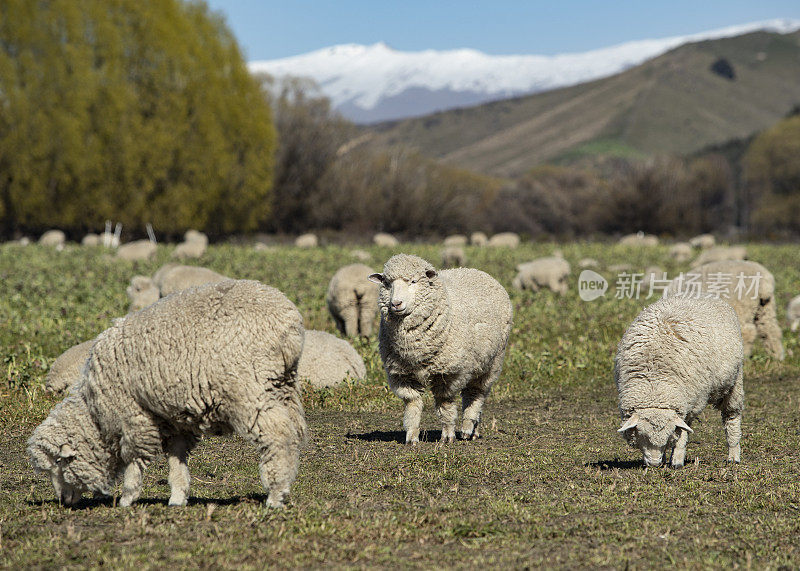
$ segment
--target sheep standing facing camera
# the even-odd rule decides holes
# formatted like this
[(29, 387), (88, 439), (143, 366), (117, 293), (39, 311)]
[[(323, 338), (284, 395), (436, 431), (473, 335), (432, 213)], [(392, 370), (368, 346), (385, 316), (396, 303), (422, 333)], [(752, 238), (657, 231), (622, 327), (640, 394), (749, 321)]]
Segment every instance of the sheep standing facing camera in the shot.
[(442, 442), (454, 442), (457, 413), (456, 398), (461, 394), (463, 413), (461, 435), (465, 440), (479, 437), (478, 427), (483, 405), (494, 382), (500, 375), (512, 322), (512, 307), (506, 290), (491, 276), (477, 269), (459, 268), (437, 272), (430, 263), (416, 256), (400, 254), (390, 258), (384, 266), (384, 272), (370, 275), (370, 279), (381, 285), (379, 302), (381, 317), (379, 347), (390, 389), (405, 402), (404, 423), (407, 444), (416, 444), (419, 440), (423, 390), (431, 388), (442, 425)]
[(178, 292), (122, 320), (98, 336), (78, 382), (73, 385), (67, 398), (56, 406), (28, 440), (27, 453), (36, 472), (49, 474), (57, 496), (65, 505), (74, 505), (85, 491), (110, 495), (118, 476), (124, 477), (120, 506), (130, 506), (140, 495), (143, 471), (163, 450), (169, 461), (170, 505), (185, 505), (189, 489), (187, 455), (204, 433), (235, 432), (255, 445), (260, 452), (259, 477), (268, 494), (269, 506), (281, 506), (296, 476), (301, 445), (305, 438), (306, 427), (296, 371), (303, 344), (304, 329), (299, 311), (281, 292), (258, 282), (231, 280)]
[(687, 442), (693, 420), (710, 404), (721, 411), (727, 440), (729, 461), (740, 462), (741, 415), (744, 401), (742, 372), (743, 368), (743, 348), (738, 319), (732, 307), (722, 300), (706, 298), (666, 297), (642, 310), (625, 332), (618, 346), (614, 369), (614, 376), (619, 395), (619, 408), (623, 423), (618, 430), (631, 445), (640, 449), (646, 466), (660, 466), (668, 449), (673, 449), (670, 463), (674, 467), (683, 467)]

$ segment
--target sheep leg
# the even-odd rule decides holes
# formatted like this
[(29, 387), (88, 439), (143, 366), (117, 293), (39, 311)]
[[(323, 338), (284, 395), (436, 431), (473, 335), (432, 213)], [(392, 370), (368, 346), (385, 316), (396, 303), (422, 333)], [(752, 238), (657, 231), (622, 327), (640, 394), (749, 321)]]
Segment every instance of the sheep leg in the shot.
[(187, 455), (189, 444), (187, 437), (177, 436), (169, 440), (166, 451), (168, 458), (169, 473), (168, 480), (171, 490), (171, 494), (169, 500), (168, 505), (173, 506), (186, 506), (190, 485), (191, 479), (187, 463)]
[(682, 468), (684, 465), (687, 444), (688, 442), (689, 432), (685, 430), (681, 430), (680, 436), (674, 446), (671, 457), (670, 463), (673, 468)]
[(439, 416), (442, 426), (441, 442), (446, 443), (451, 443), (455, 441), (455, 426), (457, 415), (457, 406), (454, 399), (435, 395), (437, 415)]
[(468, 384), (462, 391), (462, 406), (463, 410), (461, 432), (462, 439), (473, 440), (480, 438), (479, 425), (484, 404), (494, 382), (500, 375), (505, 354), (505, 349), (496, 356), (489, 372), (485, 375)]
[(348, 337), (357, 337), (359, 333), (359, 322), (358, 309), (356, 305), (352, 305), (342, 309), (340, 313), (343, 324), (343, 333)]
[(765, 305), (760, 305), (755, 314), (755, 326), (767, 352), (774, 358), (780, 360), (784, 360), (784, 350), (782, 342), (782, 331), (777, 321), (774, 300), (770, 298)]
[(756, 330), (756, 326), (752, 323), (748, 323), (744, 324), (741, 324), (741, 330), (742, 334), (744, 357), (749, 357), (752, 353), (753, 345), (757, 335)]
[(728, 456), (727, 460), (730, 462), (740, 462), (741, 448), (740, 449), (741, 429), (741, 412), (743, 408), (744, 401), (743, 380), (743, 373), (741, 368), (733, 389), (723, 400), (721, 409), (721, 413), (728, 446)]
[(404, 398), (405, 405), (403, 421), (403, 425), (406, 432), (406, 444), (416, 445), (419, 441), (420, 424), (423, 407), (422, 395), (415, 391), (417, 393), (415, 398)]
[(143, 471), (139, 462), (135, 460), (127, 465), (124, 471), (122, 495), (119, 504), (122, 507), (128, 507), (139, 498), (141, 491)]

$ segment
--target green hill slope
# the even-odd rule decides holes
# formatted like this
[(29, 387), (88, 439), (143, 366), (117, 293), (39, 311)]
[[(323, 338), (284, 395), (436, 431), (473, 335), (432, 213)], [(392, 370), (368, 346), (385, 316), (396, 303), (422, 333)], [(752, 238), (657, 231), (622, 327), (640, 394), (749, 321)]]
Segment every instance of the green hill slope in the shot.
[(514, 176), (547, 161), (567, 162), (583, 156), (600, 154), (645, 155), (664, 152), (684, 154), (735, 138), (745, 137), (774, 123), (800, 102), (800, 32), (784, 35), (762, 32), (737, 37), (687, 44), (650, 61), (609, 78), (554, 91), (375, 126), (369, 145), (408, 145), (418, 148), (422, 153), (452, 164), (495, 175)]

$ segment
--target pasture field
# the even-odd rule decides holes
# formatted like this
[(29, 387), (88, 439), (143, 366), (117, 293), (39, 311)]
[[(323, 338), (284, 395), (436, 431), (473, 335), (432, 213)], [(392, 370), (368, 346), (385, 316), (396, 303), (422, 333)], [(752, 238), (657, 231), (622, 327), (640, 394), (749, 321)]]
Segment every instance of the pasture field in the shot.
[[(708, 409), (689, 443), (686, 469), (641, 469), (640, 455), (615, 434), (619, 421), (612, 369), (616, 345), (628, 324), (648, 300), (614, 298), (613, 286), (605, 297), (586, 303), (577, 294), (578, 259), (593, 256), (606, 266), (625, 262), (640, 270), (656, 262), (672, 275), (687, 268), (668, 261), (667, 246), (636, 250), (592, 241), (557, 245), (574, 267), (568, 296), (512, 291), (514, 264), (552, 253), (556, 244), (532, 243), (513, 250), (467, 248), (468, 265), (491, 273), (509, 290), (516, 313), (503, 373), (484, 409), (482, 440), (441, 446), (430, 397), (423, 417), (423, 440), (417, 448), (403, 445), (402, 403), (387, 389), (375, 338), (354, 342), (367, 364), (368, 380), (321, 391), (305, 386), (304, 401), (311, 435), (286, 510), (265, 508), (254, 449), (237, 437), (210, 437), (199, 444), (189, 463), (193, 479), (188, 507), (169, 509), (165, 460), (147, 470), (142, 499), (127, 510), (86, 496), (74, 510), (59, 506), (45, 477), (34, 475), (24, 451), (27, 438), (57, 401), (42, 391), (46, 370), (62, 351), (99, 333), (127, 310), (126, 286), (134, 273), (151, 274), (168, 258), (174, 246), (160, 246), (156, 261), (133, 264), (100, 251), (71, 246), (61, 253), (38, 246), (0, 245), (0, 567), (121, 567), (125, 568), (200, 567), (474, 568), (478, 567), (615, 568), (725, 568), (790, 569), (800, 566), (800, 347), (796, 336), (785, 328), (785, 304), (800, 288), (800, 246), (749, 244), (748, 254), (774, 272), (787, 359), (772, 361), (759, 346), (745, 368), (746, 407), (743, 421), (742, 464), (729, 466), (718, 412)], [(347, 247), (329, 246), (305, 251), (286, 246), (258, 252), (242, 246), (216, 245), (198, 263), (232, 277), (257, 279), (281, 289), (300, 308), (307, 328), (336, 331), (323, 302), (328, 282), (337, 267), (355, 261)], [(368, 246), (376, 271), (393, 252), (416, 253), (438, 264), (440, 246), (405, 243), (396, 249)]]

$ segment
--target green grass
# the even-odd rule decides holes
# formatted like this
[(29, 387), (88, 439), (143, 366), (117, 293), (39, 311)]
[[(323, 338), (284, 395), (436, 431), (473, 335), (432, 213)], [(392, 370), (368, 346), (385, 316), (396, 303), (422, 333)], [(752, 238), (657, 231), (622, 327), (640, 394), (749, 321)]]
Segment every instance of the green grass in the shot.
[[(134, 273), (152, 274), (169, 256), (171, 247), (160, 247), (156, 261), (133, 266), (96, 251), (72, 248), (60, 253), (39, 247), (0, 246), (0, 567), (313, 567), (614, 567), (711, 567), (796, 568), (800, 562), (800, 351), (796, 335), (785, 332), (786, 361), (771, 361), (759, 347), (746, 365), (743, 463), (729, 467), (718, 414), (709, 408), (689, 444), (686, 469), (640, 469), (640, 456), (615, 434), (619, 421), (611, 371), (614, 349), (625, 328), (647, 301), (605, 297), (587, 304), (576, 296), (577, 259), (594, 256), (604, 264), (661, 265), (671, 274), (686, 268), (669, 262), (666, 245), (645, 251), (596, 243), (559, 244), (573, 268), (573, 286), (567, 297), (511, 291), (514, 264), (553, 252), (555, 244), (527, 244), (516, 250), (467, 249), (468, 264), (488, 271), (509, 289), (515, 308), (515, 321), (504, 371), (484, 409), (484, 439), (445, 446), (438, 444), (439, 427), (427, 398), (422, 444), (413, 448), (402, 445), (402, 403), (387, 390), (375, 339), (354, 343), (368, 366), (367, 380), (321, 391), (306, 387), (304, 399), (311, 436), (286, 510), (266, 509), (253, 449), (237, 437), (207, 438), (189, 460), (193, 483), (188, 507), (167, 508), (166, 466), (163, 460), (147, 470), (142, 499), (129, 510), (86, 497), (75, 510), (58, 506), (49, 483), (33, 473), (24, 454), (25, 440), (57, 401), (42, 392), (44, 374), (55, 358), (69, 346), (94, 336), (127, 310), (125, 287)], [(323, 300), (329, 278), (338, 267), (353, 260), (347, 248), (332, 246), (309, 251), (286, 247), (263, 252), (232, 246), (212, 246), (200, 263), (232, 277), (259, 279), (281, 289), (300, 307), (307, 327), (335, 332)], [(749, 245), (749, 253), (776, 274), (780, 320), (787, 300), (800, 290), (800, 250), (795, 246)], [(393, 251), (407, 251), (437, 261), (440, 247), (414, 244), (391, 249), (370, 247), (376, 271)]]

